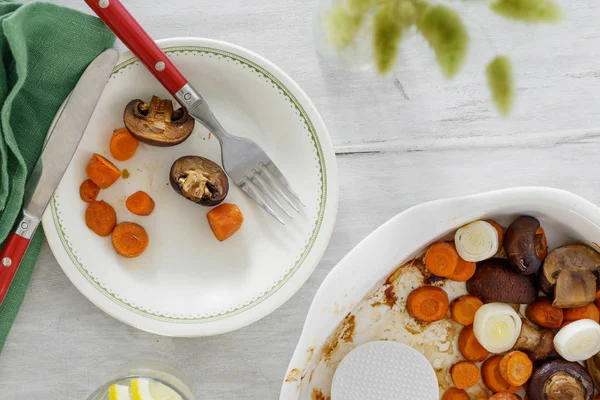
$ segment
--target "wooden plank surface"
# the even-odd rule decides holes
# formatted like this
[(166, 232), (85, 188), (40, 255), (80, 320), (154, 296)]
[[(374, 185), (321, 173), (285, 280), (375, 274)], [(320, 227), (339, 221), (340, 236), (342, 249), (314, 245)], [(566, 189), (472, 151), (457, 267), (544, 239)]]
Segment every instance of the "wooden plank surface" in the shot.
[[(434, 199), (522, 185), (548, 185), (572, 191), (596, 203), (600, 202), (600, 187), (597, 176), (600, 140), (600, 9), (596, 0), (561, 1), (567, 10), (566, 20), (555, 26), (528, 26), (509, 23), (490, 14), (480, 2), (453, 3), (466, 8), (473, 42), (468, 65), (454, 82), (443, 81), (430, 51), (418, 37), (410, 37), (403, 47), (399, 67), (391, 76), (381, 80), (368, 71), (343, 71), (319, 61), (311, 37), (312, 14), (316, 2), (296, 0), (265, 0), (255, 1), (123, 0), (126, 5), (155, 39), (183, 36), (208, 37), (233, 42), (257, 52), (276, 63), (301, 85), (317, 106), (329, 128), (338, 156), (340, 179), (340, 205), (337, 225), (328, 249), (320, 265), (300, 291), (276, 312), (245, 329), (218, 337), (195, 339), (165, 338), (135, 330), (106, 315), (87, 300), (69, 282), (45, 245), (24, 303), (0, 360), (0, 399), (83, 399), (122, 364), (134, 358), (149, 358), (167, 361), (191, 376), (198, 398), (223, 399), (277, 399), (283, 376), (301, 330), (311, 300), (321, 281), (336, 263), (366, 235), (395, 214), (415, 204)], [(505, 53), (512, 56), (517, 74), (518, 98), (513, 117), (501, 120), (492, 108), (483, 75), (486, 59)], [(87, 11), (83, 1), (59, 0), (60, 4)]]

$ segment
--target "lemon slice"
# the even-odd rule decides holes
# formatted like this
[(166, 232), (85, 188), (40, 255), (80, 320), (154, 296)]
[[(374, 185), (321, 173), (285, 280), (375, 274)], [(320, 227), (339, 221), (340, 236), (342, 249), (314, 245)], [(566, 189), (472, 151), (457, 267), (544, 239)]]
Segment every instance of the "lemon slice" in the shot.
[(174, 390), (159, 382), (158, 382), (143, 378), (136, 378), (131, 380), (131, 392), (133, 400), (182, 400), (180, 395), (177, 394)]
[(130, 400), (132, 399), (130, 395), (129, 386), (123, 385), (114, 384), (109, 387), (108, 394), (108, 400)]

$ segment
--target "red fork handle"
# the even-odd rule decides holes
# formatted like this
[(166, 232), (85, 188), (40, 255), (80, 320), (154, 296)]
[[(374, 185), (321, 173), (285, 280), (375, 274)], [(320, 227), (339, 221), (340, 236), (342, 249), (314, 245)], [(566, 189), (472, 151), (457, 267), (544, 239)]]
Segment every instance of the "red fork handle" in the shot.
[(0, 305), (2, 304), (22, 260), (29, 245), (30, 240), (16, 233), (11, 233), (8, 238), (3, 249), (0, 253)]
[(146, 66), (150, 71), (170, 93), (174, 96), (182, 87), (186, 85), (187, 81), (179, 71), (128, 11), (118, 0), (84, 0), (98, 16), (116, 35)]

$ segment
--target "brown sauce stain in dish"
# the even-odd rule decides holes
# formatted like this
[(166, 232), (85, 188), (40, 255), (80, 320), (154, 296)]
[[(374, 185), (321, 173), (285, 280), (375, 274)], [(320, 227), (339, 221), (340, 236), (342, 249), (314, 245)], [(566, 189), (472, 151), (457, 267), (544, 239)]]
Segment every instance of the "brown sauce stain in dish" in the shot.
[(311, 399), (312, 400), (330, 400), (330, 396), (325, 396), (321, 391), (321, 390), (314, 388), (312, 392)]
[(130, 173), (127, 169), (123, 169), (121, 174), (123, 179), (128, 179), (130, 177)]
[(393, 285), (390, 284), (384, 291), (383, 295), (383, 299), (380, 301), (375, 302), (371, 304), (371, 307), (376, 307), (381, 305), (385, 305), (392, 309), (397, 302), (398, 298), (395, 293)]
[(339, 344), (340, 340), (342, 340), (348, 343), (352, 342), (352, 339), (355, 327), (355, 316), (349, 313), (338, 327), (333, 337), (322, 350), (319, 360), (324, 360), (329, 361), (333, 352), (335, 351)]
[(285, 382), (295, 382), (301, 379), (301, 372), (299, 369), (295, 368), (291, 370), (290, 371), (288, 375), (285, 380)]

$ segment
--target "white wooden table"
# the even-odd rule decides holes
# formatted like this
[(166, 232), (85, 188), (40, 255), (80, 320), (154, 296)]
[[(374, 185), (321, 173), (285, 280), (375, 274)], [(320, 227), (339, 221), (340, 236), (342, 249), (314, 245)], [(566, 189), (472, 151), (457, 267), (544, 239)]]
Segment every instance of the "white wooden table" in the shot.
[[(167, 361), (191, 376), (199, 399), (275, 399), (312, 298), (322, 280), (343, 255), (380, 224), (407, 207), (429, 200), (520, 185), (549, 185), (569, 190), (600, 204), (600, 10), (597, 0), (561, 1), (568, 11), (566, 21), (554, 26), (530, 26), (511, 24), (490, 14), (479, 2), (468, 2), (468, 22), (473, 40), (469, 62), (456, 81), (446, 82), (441, 78), (432, 55), (419, 38), (410, 38), (403, 47), (399, 68), (386, 79), (375, 78), (370, 72), (342, 72), (320, 62), (314, 50), (311, 35), (312, 14), (316, 1), (294, 0), (168, 0), (122, 0), (155, 39), (182, 36), (208, 37), (233, 42), (267, 57), (289, 73), (311, 97), (327, 123), (338, 154), (340, 178), (340, 202), (338, 220), (328, 251), (310, 279), (290, 301), (266, 318), (242, 330), (217, 337), (194, 339), (171, 339), (137, 331), (104, 314), (80, 294), (63, 274), (48, 247), (44, 246), (22, 308), (0, 359), (0, 398), (4, 400), (36, 399), (81, 400), (122, 364), (139, 356)], [(517, 74), (518, 98), (514, 114), (508, 119), (499, 118), (491, 105), (483, 77), (484, 62), (497, 52), (511, 54)], [(82, 0), (59, 0), (61, 4), (88, 12)]]

